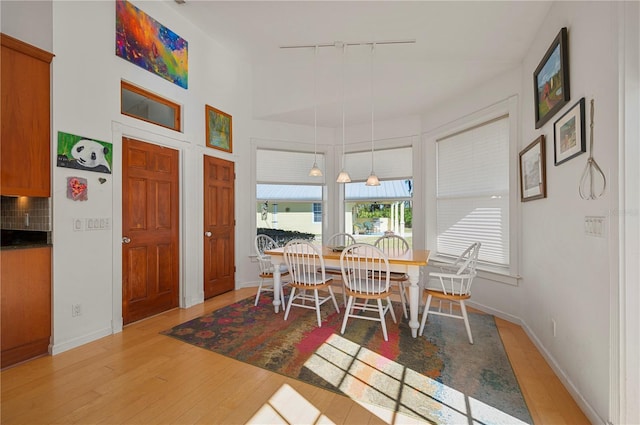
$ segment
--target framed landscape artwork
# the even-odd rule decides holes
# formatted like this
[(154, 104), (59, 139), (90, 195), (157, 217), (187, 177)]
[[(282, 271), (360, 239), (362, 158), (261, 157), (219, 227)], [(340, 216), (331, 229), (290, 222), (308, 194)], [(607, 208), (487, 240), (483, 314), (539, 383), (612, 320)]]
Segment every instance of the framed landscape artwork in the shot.
[(206, 133), (206, 146), (232, 153), (232, 116), (226, 113), (208, 105), (205, 105)]
[(582, 98), (568, 111), (554, 123), (554, 161), (556, 166), (586, 151), (585, 116), (585, 98)]
[(523, 202), (546, 197), (546, 168), (545, 137), (542, 135), (520, 152), (520, 178), (521, 200)]
[(544, 56), (534, 73), (535, 123), (535, 128), (539, 128), (543, 125), (570, 100), (569, 71), (567, 29), (565, 26), (558, 34)]

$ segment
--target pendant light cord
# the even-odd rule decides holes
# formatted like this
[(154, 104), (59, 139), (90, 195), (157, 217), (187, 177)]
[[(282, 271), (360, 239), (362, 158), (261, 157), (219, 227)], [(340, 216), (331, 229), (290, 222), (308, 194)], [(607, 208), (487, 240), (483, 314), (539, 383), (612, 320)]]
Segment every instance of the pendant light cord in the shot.
[(314, 51), (313, 75), (314, 85), (314, 165), (317, 164), (317, 58), (319, 47), (320, 46), (316, 45)]
[(373, 60), (375, 48), (375, 43), (372, 43), (371, 47), (370, 70), (370, 86), (371, 108), (371, 172), (373, 175), (374, 169), (374, 102), (373, 79), (374, 75), (373, 68), (374, 70), (373, 64), (374, 60)]
[(347, 44), (343, 44), (342, 67), (342, 146), (342, 170), (344, 170), (345, 162), (345, 60)]

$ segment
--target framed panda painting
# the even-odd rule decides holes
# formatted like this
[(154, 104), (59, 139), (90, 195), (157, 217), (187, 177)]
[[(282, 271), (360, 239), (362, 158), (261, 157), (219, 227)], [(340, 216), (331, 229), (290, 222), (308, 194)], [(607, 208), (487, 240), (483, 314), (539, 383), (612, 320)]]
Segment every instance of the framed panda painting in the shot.
[(69, 168), (97, 172), (111, 174), (113, 151), (111, 143), (96, 140), (81, 136), (74, 135), (58, 131), (57, 166), (60, 167)]

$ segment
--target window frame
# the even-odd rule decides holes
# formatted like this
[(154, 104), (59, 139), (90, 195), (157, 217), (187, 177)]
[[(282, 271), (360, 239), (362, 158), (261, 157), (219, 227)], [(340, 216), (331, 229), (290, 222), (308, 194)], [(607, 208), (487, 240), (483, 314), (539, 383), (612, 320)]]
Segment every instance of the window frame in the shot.
[[(121, 80), (121, 87), (120, 94), (121, 98), (120, 103), (120, 110), (121, 114), (143, 121), (179, 132), (182, 132), (181, 119), (182, 110), (181, 105), (128, 82), (124, 80)], [(151, 119), (140, 116), (124, 111), (123, 106), (123, 98), (122, 93), (124, 89), (144, 97), (150, 101), (166, 106), (173, 110), (174, 115), (173, 126), (169, 126), (152, 120)]]
[[(519, 214), (520, 210), (518, 190), (518, 147), (519, 143), (518, 134), (518, 99), (515, 95), (493, 105), (460, 118), (431, 132), (423, 133), (422, 138), (424, 149), (422, 158), (427, 169), (423, 176), (423, 181), (425, 189), (426, 211), (426, 221), (425, 238), (427, 247), (432, 248), (437, 247), (437, 156), (436, 141), (451, 135), (483, 124), (504, 115), (508, 115), (509, 125), (509, 224), (509, 255), (510, 261), (508, 267), (502, 267), (489, 264), (479, 263), (477, 268), (479, 276), (490, 280), (516, 286), (520, 277), (520, 237), (519, 233), (520, 223)], [(452, 263), (453, 259), (449, 256), (438, 255), (436, 251), (432, 251), (429, 263), (434, 266)]]
[[(315, 223), (322, 223), (322, 202), (313, 202), (312, 205), (312, 222)], [(317, 218), (319, 215), (319, 221)]]
[[(250, 194), (254, 206), (257, 202), (257, 184), (292, 184), (288, 182), (263, 181), (257, 178), (257, 151), (261, 149), (268, 150), (275, 150), (313, 154), (315, 153), (324, 155), (325, 159), (328, 157), (333, 157), (333, 148), (330, 146), (318, 144), (314, 153), (314, 144), (306, 144), (301, 141), (296, 142), (262, 138), (250, 138), (251, 153), (250, 160)], [(321, 226), (323, 238), (330, 233), (330, 228), (328, 223), (331, 221), (327, 216), (327, 210), (328, 200), (332, 193), (333, 189), (331, 185), (327, 184), (327, 180), (320, 180), (316, 185), (322, 187), (322, 200), (323, 218)], [(250, 219), (250, 232), (249, 257), (254, 257), (253, 241), (257, 231), (257, 223), (255, 219)], [(323, 172), (325, 176), (333, 175), (334, 171), (331, 165), (332, 161), (326, 160)], [(303, 183), (306, 185), (315, 185), (312, 183)], [(309, 163), (310, 169), (313, 163)]]

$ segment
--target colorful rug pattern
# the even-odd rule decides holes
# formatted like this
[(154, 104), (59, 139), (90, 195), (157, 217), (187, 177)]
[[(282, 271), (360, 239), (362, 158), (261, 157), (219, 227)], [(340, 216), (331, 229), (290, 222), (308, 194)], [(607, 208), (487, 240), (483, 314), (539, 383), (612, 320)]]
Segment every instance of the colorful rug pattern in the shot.
[(248, 298), (163, 332), (167, 335), (214, 352), (340, 393), (358, 401), (390, 409), (398, 413), (433, 423), (501, 423), (508, 424), (533, 423), (504, 348), (492, 315), (470, 313), (470, 322), (475, 344), (469, 344), (462, 321), (438, 316), (430, 316), (423, 336), (414, 339), (398, 304), (394, 304), (398, 325), (387, 315), (389, 341), (384, 341), (379, 322), (350, 319), (344, 335), (339, 334), (343, 315), (336, 313), (332, 305), (326, 303), (322, 308), (322, 327), (317, 327), (315, 311), (293, 307), (287, 321), (283, 321), (283, 313), (274, 314), (271, 297), (263, 296), (258, 306), (253, 306), (254, 298)]

